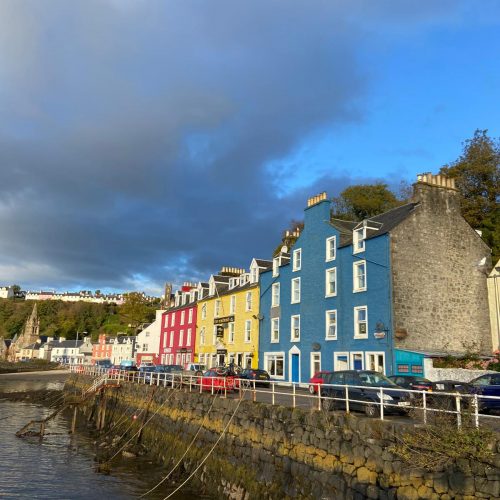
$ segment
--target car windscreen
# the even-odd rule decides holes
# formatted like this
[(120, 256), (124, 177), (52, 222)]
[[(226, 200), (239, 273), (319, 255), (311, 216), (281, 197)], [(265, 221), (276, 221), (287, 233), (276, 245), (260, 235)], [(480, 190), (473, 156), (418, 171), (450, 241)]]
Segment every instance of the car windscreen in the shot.
[(375, 373), (359, 373), (358, 375), (362, 385), (365, 385), (381, 387), (397, 387), (397, 385), (391, 380), (381, 374)]

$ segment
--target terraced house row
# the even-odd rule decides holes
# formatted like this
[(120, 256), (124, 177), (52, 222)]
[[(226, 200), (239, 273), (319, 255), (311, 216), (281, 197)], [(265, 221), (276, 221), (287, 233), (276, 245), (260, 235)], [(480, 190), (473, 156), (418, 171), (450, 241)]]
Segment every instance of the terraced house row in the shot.
[(265, 368), (273, 379), (289, 382), (305, 382), (318, 370), (373, 369), (389, 374), (422, 374), (425, 370), (425, 359), (429, 357), (464, 353), (473, 343), (483, 354), (491, 354), (493, 346), (488, 309), (487, 273), (491, 266), (491, 252), (480, 236), (460, 215), (460, 196), (453, 180), (440, 175), (423, 174), (418, 177), (411, 202), (372, 218), (357, 223), (332, 218), (331, 204), (325, 192), (310, 198), (305, 208), (303, 229), (289, 235), (280, 251), (268, 260), (254, 258), (247, 269), (224, 267), (206, 281), (195, 284), (187, 283), (171, 297), (167, 310), (158, 312), (157, 321), (138, 336), (137, 360), (171, 364), (203, 363), (209, 367), (233, 362), (241, 367)]

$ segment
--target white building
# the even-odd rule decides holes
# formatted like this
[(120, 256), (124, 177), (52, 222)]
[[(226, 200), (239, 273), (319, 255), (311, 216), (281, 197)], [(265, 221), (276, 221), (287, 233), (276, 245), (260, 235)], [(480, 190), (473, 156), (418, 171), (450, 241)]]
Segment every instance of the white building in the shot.
[(64, 341), (55, 342), (53, 343), (51, 352), (51, 356), (50, 361), (73, 365), (78, 364), (83, 364), (85, 356), (79, 351), (84, 341), (78, 340), (62, 340)]
[(144, 364), (159, 364), (159, 358), (160, 340), (162, 320), (165, 310), (156, 310), (156, 314), (155, 321), (145, 328), (137, 335), (136, 342), (136, 362), (137, 366)]
[(119, 336), (109, 339), (112, 346), (111, 355), (111, 361), (113, 365), (119, 365), (123, 363), (133, 363), (135, 359), (135, 350), (136, 336), (117, 335)]
[(0, 288), (0, 298), (13, 298), (14, 296), (14, 287), (12, 286), (3, 286), (1, 287)]

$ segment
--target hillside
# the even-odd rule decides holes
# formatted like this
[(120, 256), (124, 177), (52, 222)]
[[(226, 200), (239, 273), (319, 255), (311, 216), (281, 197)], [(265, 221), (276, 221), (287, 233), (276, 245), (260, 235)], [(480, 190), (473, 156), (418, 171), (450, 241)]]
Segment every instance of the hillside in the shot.
[[(129, 321), (120, 314), (120, 307), (112, 304), (98, 304), (79, 302), (71, 303), (59, 301), (39, 301), (37, 306), (40, 319), (40, 335), (57, 336), (63, 336), (70, 340), (76, 337), (76, 332), (86, 332), (96, 339), (99, 333), (114, 334), (118, 332), (134, 333), (128, 326)], [(32, 310), (35, 302), (15, 299), (0, 299), (0, 335), (10, 339), (16, 334), (21, 333), (25, 322)]]

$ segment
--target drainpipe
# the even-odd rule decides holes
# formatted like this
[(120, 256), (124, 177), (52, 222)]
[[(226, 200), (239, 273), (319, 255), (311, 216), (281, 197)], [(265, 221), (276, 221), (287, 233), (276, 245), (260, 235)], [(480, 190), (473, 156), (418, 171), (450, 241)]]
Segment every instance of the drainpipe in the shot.
[(390, 375), (396, 374), (395, 365), (394, 338), (394, 328), (393, 305), (393, 297), (392, 274), (391, 247), (392, 249), (391, 239), (391, 235), (389, 231), (388, 236), (387, 266), (388, 280), (389, 317), (389, 330), (387, 334), (388, 353), (390, 361), (391, 371)]

